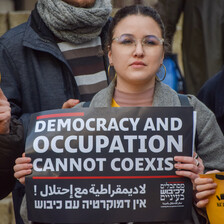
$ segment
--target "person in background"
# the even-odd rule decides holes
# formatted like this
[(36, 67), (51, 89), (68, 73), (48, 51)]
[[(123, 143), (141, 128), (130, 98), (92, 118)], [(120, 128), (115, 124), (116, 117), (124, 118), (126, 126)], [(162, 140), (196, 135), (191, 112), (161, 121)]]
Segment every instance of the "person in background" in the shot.
[(205, 105), (213, 111), (216, 117), (218, 123), (224, 135), (224, 88), (223, 89), (224, 83), (224, 66), (220, 71), (206, 82), (199, 91), (197, 95), (198, 99), (202, 101)]
[(224, 23), (223, 17), (224, 15), (224, 0), (196, 0), (192, 1), (186, 0), (159, 0), (155, 7), (159, 12), (165, 24), (168, 39), (172, 46), (174, 34), (176, 30), (176, 26), (182, 12), (183, 13), (182, 52), (184, 75), (186, 82), (187, 92), (196, 95), (199, 90), (206, 81), (220, 70), (224, 63), (224, 53), (223, 49), (224, 31), (223, 27)]
[[(0, 134), (0, 158), (6, 162), (0, 164), (0, 172), (1, 178), (5, 180), (1, 185), (0, 198), (2, 199), (13, 190), (13, 198), (16, 221), (17, 224), (23, 224), (19, 214), (20, 206), (24, 193), (24, 187), (17, 181), (14, 189), (15, 181), (13, 167), (15, 159), (24, 152), (24, 142), (20, 141), (23, 137), (23, 131), (26, 132), (30, 114), (41, 111), (61, 108), (64, 102), (68, 101), (65, 106), (69, 107), (74, 106), (77, 102), (91, 100), (94, 95), (100, 90), (106, 87), (110, 81), (107, 75), (108, 59), (103, 55), (103, 51), (108, 25), (110, 21), (110, 15), (112, 8), (110, 0), (38, 0), (36, 6), (27, 22), (15, 28), (10, 30), (0, 38), (0, 59), (1, 87), (6, 97), (11, 107), (12, 118), (10, 124), (11, 126), (5, 134), (4, 129)], [(5, 105), (0, 99), (0, 107)], [(20, 125), (16, 125), (19, 121)]]
[[(123, 8), (117, 12), (110, 25), (108, 36), (107, 48), (110, 65), (114, 67), (117, 75), (107, 88), (103, 89), (94, 96), (89, 106), (90, 108), (103, 107), (137, 107), (141, 106), (148, 107), (156, 106), (179, 107), (181, 104), (177, 93), (157, 78), (157, 74), (162, 71), (164, 55), (166, 51), (167, 42), (163, 23), (158, 13), (153, 8), (140, 5), (135, 5)], [(216, 121), (214, 114), (202, 103), (194, 95), (186, 95), (190, 104), (198, 114), (196, 127), (197, 131), (197, 138), (196, 151), (193, 157), (179, 156), (174, 157), (176, 172), (177, 175), (190, 178), (193, 184), (193, 189), (195, 190), (194, 180), (203, 172), (213, 169), (220, 169), (224, 167), (223, 163), (224, 159), (224, 140), (222, 137), (222, 133)], [(23, 154), (23, 156), (17, 159), (14, 167), (15, 177), (19, 179), (22, 184), (25, 184), (25, 176), (32, 172), (32, 164), (31, 159)], [(197, 217), (195, 209), (191, 220), (186, 220), (186, 223), (204, 223)], [(80, 103), (75, 108), (83, 107), (84, 103)]]
[[(199, 91), (197, 95), (198, 99), (202, 101), (205, 105), (213, 111), (216, 117), (218, 123), (224, 135), (224, 97), (223, 99), (224, 93), (223, 85), (224, 83), (224, 66), (219, 72), (207, 81), (205, 83)], [(215, 183), (214, 182), (212, 178), (197, 178), (195, 181), (198, 192), (196, 195), (197, 201), (198, 199), (197, 206), (197, 207), (202, 208), (206, 207), (206, 206), (209, 202), (209, 196), (213, 195), (216, 191), (217, 184)], [(213, 171), (207, 173), (215, 173), (220, 172), (217, 170)]]

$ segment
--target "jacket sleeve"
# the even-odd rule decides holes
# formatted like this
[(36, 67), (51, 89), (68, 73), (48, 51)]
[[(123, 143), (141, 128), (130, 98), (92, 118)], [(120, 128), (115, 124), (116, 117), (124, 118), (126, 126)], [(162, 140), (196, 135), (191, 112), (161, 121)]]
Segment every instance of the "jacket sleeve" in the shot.
[(0, 59), (1, 87), (10, 104), (12, 117), (10, 130), (10, 134), (6, 135), (0, 135), (0, 177), (2, 181), (0, 188), (0, 199), (6, 197), (12, 190), (15, 184), (15, 181), (13, 167), (15, 163), (15, 159), (21, 156), (24, 151), (25, 147), (24, 140), (24, 132), (29, 122), (29, 116), (27, 113), (26, 115), (22, 113), (22, 101), (24, 100), (21, 95), (21, 76), (20, 72), (21, 68), (16, 65), (15, 59), (22, 63), (21, 56), (17, 53), (20, 52), (17, 48), (22, 46), (15, 45), (11, 46), (7, 44), (12, 41), (9, 36), (5, 36), (3, 35), (0, 39)]
[(218, 74), (214, 76), (205, 83), (199, 91), (197, 95), (197, 98), (201, 101), (211, 110), (212, 110), (216, 117), (218, 123), (224, 135), (224, 101), (223, 97), (224, 93), (223, 85), (224, 81), (224, 69), (222, 69)]
[(176, 26), (179, 20), (180, 16), (184, 9), (185, 0), (158, 0), (157, 5), (156, 3), (155, 7), (159, 13), (164, 23), (166, 32), (166, 36), (170, 45), (172, 44), (173, 37), (175, 33), (176, 29)]
[(200, 101), (195, 97), (191, 95), (190, 102), (194, 107), (194, 108), (197, 112), (197, 136), (198, 142), (197, 140), (196, 150), (199, 155), (202, 159), (205, 167), (205, 172), (212, 170), (217, 169), (221, 171), (224, 171), (224, 137), (220, 128), (216, 120), (216, 118), (213, 112), (209, 109)]
[(10, 133), (6, 135), (0, 135), (0, 177), (1, 181), (0, 194), (0, 199), (4, 198), (5, 197), (13, 190), (15, 183), (15, 181), (13, 167), (15, 163), (16, 158), (20, 157), (22, 154), (24, 150), (24, 137), (23, 126), (21, 122), (15, 119), (12, 119), (10, 125)]
[(11, 55), (8, 49), (5, 45), (2, 40), (4, 38), (0, 38), (0, 63), (1, 83), (1, 87), (10, 104), (11, 108), (11, 112), (12, 116), (18, 118), (20, 117), (22, 113), (21, 106), (22, 98), (21, 100), (20, 87), (21, 84), (19, 78), (20, 77), (19, 72), (20, 68), (17, 67), (13, 59), (15, 57), (19, 58), (18, 57), (20, 56), (16, 55), (16, 49), (14, 57)]

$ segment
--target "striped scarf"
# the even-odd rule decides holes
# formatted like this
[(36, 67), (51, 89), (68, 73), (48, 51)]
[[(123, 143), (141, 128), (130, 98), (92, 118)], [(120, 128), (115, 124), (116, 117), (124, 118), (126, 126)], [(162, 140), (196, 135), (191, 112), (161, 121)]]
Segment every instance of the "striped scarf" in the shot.
[(95, 94), (102, 89), (108, 86), (107, 80), (107, 76), (105, 70), (100, 36), (86, 43), (77, 45), (66, 42), (57, 43), (65, 58), (68, 62), (71, 68), (77, 85), (79, 89), (80, 97), (80, 101), (90, 101)]

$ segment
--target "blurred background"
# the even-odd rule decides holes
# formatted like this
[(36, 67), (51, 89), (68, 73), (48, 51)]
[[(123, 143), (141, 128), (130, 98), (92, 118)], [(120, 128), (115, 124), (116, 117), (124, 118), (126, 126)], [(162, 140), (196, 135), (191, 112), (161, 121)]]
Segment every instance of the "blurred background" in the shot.
[[(8, 30), (26, 21), (28, 18), (32, 9), (33, 9), (37, 0), (0, 0), (0, 36), (4, 34)], [(0, 224), (15, 224), (11, 194), (5, 198), (0, 201)], [(182, 28), (182, 23), (183, 19), (182, 16), (177, 26), (176, 32), (174, 38), (173, 47), (172, 51), (178, 55), (178, 62), (183, 75), (183, 69), (181, 55)], [(118, 9), (124, 6), (135, 4), (142, 4), (152, 6), (158, 1), (156, 0), (112, 0), (113, 8), (112, 16)]]

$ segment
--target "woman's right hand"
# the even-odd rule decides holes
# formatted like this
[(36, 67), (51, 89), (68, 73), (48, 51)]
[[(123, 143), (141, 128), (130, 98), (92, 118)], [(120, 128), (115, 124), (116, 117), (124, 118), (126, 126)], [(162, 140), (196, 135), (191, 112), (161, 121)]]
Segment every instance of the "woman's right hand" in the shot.
[[(215, 193), (217, 185), (213, 180), (212, 178), (201, 178), (199, 177), (195, 179), (194, 183), (196, 187), (197, 192), (196, 195), (197, 202), (196, 205), (198, 208), (204, 208), (208, 204), (209, 200), (208, 198)], [(216, 173), (221, 172), (217, 170), (213, 170), (206, 173), (207, 174), (212, 173)]]
[(13, 168), (14, 170), (14, 176), (21, 184), (25, 185), (25, 176), (31, 174), (32, 172), (32, 167), (33, 167), (31, 162), (31, 158), (29, 157), (25, 157), (25, 152), (24, 154), (23, 152), (22, 157), (20, 157), (15, 160), (15, 164)]

